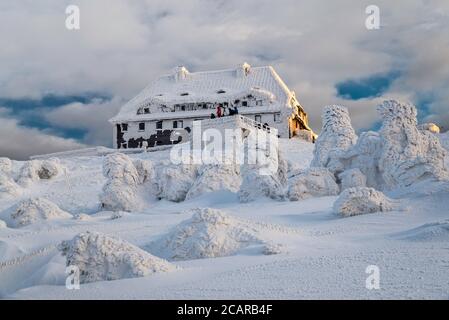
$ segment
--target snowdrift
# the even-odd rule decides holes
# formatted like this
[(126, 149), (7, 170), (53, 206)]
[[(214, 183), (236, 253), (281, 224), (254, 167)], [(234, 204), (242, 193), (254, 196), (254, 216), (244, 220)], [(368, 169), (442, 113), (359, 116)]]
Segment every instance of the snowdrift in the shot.
[(244, 248), (254, 244), (262, 244), (263, 242), (258, 236), (256, 230), (248, 224), (243, 222), (236, 218), (232, 217), (217, 209), (205, 208), (201, 209), (194, 209), (195, 213), (192, 218), (181, 223), (165, 236), (148, 246), (149, 251), (157, 253), (161, 256), (169, 260), (186, 260), (208, 258), (227, 256), (232, 255)]
[(22, 201), (16, 205), (12, 214), (11, 215), (11, 222), (12, 226), (17, 228), (32, 224), (40, 221), (69, 218), (72, 218), (72, 215), (60, 209), (57, 205), (50, 201), (41, 197), (37, 197)]
[(79, 234), (69, 241), (64, 241), (60, 244), (59, 249), (66, 258), (66, 266), (77, 266), (80, 271), (80, 282), (84, 283), (109, 280), (114, 280), (126, 278), (143, 277), (154, 273), (174, 271), (177, 267), (164, 260), (154, 256), (131, 244), (123, 240), (94, 232), (88, 232)]
[(339, 197), (334, 203), (333, 210), (335, 213), (344, 217), (380, 212), (392, 211), (394, 207), (394, 202), (383, 194), (383, 193), (372, 188), (350, 188), (343, 191)]
[(289, 201), (296, 201), (314, 197), (333, 196), (339, 194), (339, 187), (336, 182), (333, 174), (327, 168), (315, 168), (313, 167), (305, 172), (291, 179), (288, 194)]
[(441, 221), (432, 223), (425, 224), (416, 228), (400, 233), (397, 238), (402, 240), (417, 241), (438, 241), (449, 242), (449, 219)]

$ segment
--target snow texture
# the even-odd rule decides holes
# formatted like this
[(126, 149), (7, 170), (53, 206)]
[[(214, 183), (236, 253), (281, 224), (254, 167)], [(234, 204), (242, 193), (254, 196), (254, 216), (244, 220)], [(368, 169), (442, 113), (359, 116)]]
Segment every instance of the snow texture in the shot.
[(379, 161), (382, 149), (382, 140), (378, 132), (369, 131), (367, 132), (363, 132), (359, 137), (356, 144), (354, 145), (342, 155), (340, 161), (343, 163), (346, 170), (357, 169), (365, 176), (366, 182), (366, 186), (378, 189), (382, 189), (384, 184), (382, 176), (379, 167)]
[(156, 176), (154, 188), (157, 198), (164, 199), (175, 202), (179, 202), (184, 201), (189, 191), (195, 182), (197, 175), (197, 168), (192, 165), (177, 165), (168, 164), (159, 166), (156, 172)]
[(11, 214), (12, 226), (17, 228), (32, 224), (33, 224), (39, 221), (61, 219), (65, 219), (72, 218), (72, 215), (60, 209), (57, 205), (50, 201), (46, 199), (41, 197), (32, 198), (22, 201), (14, 207), (14, 212)]
[(195, 212), (192, 218), (181, 223), (166, 235), (154, 243), (149, 245), (151, 251), (151, 247), (163, 257), (169, 260), (186, 260), (208, 258), (220, 257), (232, 255), (241, 249), (252, 244), (258, 244), (263, 242), (256, 236), (256, 232), (238, 219), (228, 215), (218, 209), (204, 208), (192, 209)]
[(344, 190), (349, 188), (360, 187), (366, 187), (366, 176), (362, 173), (360, 169), (356, 168), (352, 169), (349, 169), (343, 172), (338, 176), (340, 180), (341, 190)]
[(324, 167), (329, 169), (332, 173), (337, 174), (343, 170), (343, 164), (341, 164), (340, 159), (341, 154), (343, 153), (356, 143), (357, 137), (353, 128), (352, 127), (351, 122), (347, 108), (337, 105), (325, 106), (322, 116), (323, 127), (321, 133), (318, 137), (314, 152), (314, 157), (311, 164), (312, 167)]
[(164, 260), (154, 256), (131, 244), (118, 238), (114, 238), (97, 232), (87, 232), (79, 234), (69, 241), (63, 241), (59, 247), (66, 259), (66, 266), (77, 266), (80, 271), (80, 282), (85, 283), (108, 280), (115, 280), (127, 278), (143, 277), (153, 273), (168, 272), (178, 268)]
[(22, 193), (22, 188), (11, 178), (6, 175), (4, 175), (0, 173), (0, 199), (5, 196), (11, 196), (16, 197), (21, 195)]
[(135, 160), (134, 161), (134, 165), (137, 171), (138, 178), (138, 182), (139, 184), (143, 184), (151, 182), (154, 178), (155, 171), (154, 167), (154, 163), (150, 160), (147, 160), (137, 159)]
[(238, 192), (242, 181), (240, 174), (240, 167), (235, 165), (205, 165), (199, 168), (199, 174), (186, 196), (186, 200), (191, 199), (210, 192), (220, 191), (223, 190), (233, 192)]
[(443, 241), (447, 243), (449, 240), (449, 219), (446, 220), (435, 222), (425, 224), (417, 228), (412, 229), (407, 231), (400, 234), (399, 239), (403, 240), (418, 241)]
[(333, 196), (338, 194), (340, 190), (336, 182), (333, 174), (327, 168), (320, 168), (312, 167), (305, 172), (291, 179), (288, 192), (288, 198), (292, 201), (296, 201), (306, 199), (313, 197)]
[(394, 202), (383, 194), (383, 193), (372, 188), (361, 187), (363, 188), (350, 188), (343, 191), (333, 205), (333, 210), (335, 213), (344, 217), (380, 212), (392, 211), (394, 207)]
[(141, 206), (137, 196), (137, 185), (139, 181), (139, 177), (138, 172), (131, 159), (126, 155), (119, 153), (114, 153), (106, 157), (103, 164), (103, 174), (108, 179), (103, 188), (103, 192), (100, 196), (100, 199), (103, 209), (114, 211), (132, 211), (139, 210)]
[(382, 127), (380, 131), (382, 142), (382, 148), (379, 166), (384, 181), (386, 189), (392, 189), (398, 187), (406, 187), (418, 182), (429, 179), (434, 179), (439, 180), (447, 178), (447, 172), (444, 167), (444, 159), (446, 152), (442, 147), (436, 135), (426, 130), (421, 132), (417, 126), (417, 108), (411, 104), (399, 102), (394, 100), (388, 100), (379, 106), (378, 110), (383, 120)]
[(5, 174), (9, 174), (11, 171), (12, 167), (12, 163), (10, 159), (5, 157), (0, 157), (0, 175)]
[(28, 161), (22, 166), (19, 177), (18, 182), (21, 185), (25, 187), (29, 186), (32, 183), (38, 181), (42, 179), (47, 180), (55, 177), (64, 171), (64, 168), (62, 167), (58, 158), (53, 158), (46, 160), (34, 160)]

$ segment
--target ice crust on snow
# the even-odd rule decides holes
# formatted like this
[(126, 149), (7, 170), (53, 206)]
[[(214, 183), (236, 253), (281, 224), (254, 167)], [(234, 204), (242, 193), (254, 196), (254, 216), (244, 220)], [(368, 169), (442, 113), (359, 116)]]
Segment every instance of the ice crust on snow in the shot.
[(352, 127), (351, 122), (347, 108), (337, 105), (325, 106), (322, 116), (322, 122), (323, 124), (321, 133), (318, 137), (314, 151), (314, 157), (311, 164), (312, 167), (323, 167), (327, 168), (334, 174), (342, 171), (342, 165), (340, 161), (341, 154), (343, 153), (356, 143), (357, 139), (354, 129)]
[(289, 183), (288, 198), (292, 201), (296, 201), (314, 197), (333, 196), (338, 194), (340, 190), (336, 182), (333, 174), (329, 170), (325, 168), (312, 167), (303, 173), (291, 179)]
[(371, 188), (364, 187), (360, 188), (350, 188), (343, 191), (335, 202), (332, 210), (337, 214), (346, 217), (365, 214), (390, 211), (394, 209), (395, 205), (394, 201), (390, 199), (381, 192)]
[(41, 197), (32, 198), (22, 201), (15, 206), (14, 211), (11, 215), (12, 223), (14, 227), (20, 227), (32, 224), (39, 221), (68, 218), (72, 218), (72, 215), (61, 209), (55, 204), (49, 200)]
[(446, 152), (442, 147), (436, 135), (426, 130), (419, 130), (417, 126), (417, 111), (416, 107), (408, 103), (403, 103), (393, 100), (388, 100), (379, 106), (378, 110), (383, 119), (383, 123), (380, 130), (380, 134), (382, 141), (382, 149), (379, 161), (379, 167), (387, 189), (392, 189), (398, 187), (406, 187), (418, 182), (431, 178), (439, 180), (449, 177), (448, 176), (444, 166), (444, 159)]
[(59, 249), (66, 258), (66, 266), (77, 266), (80, 271), (80, 282), (85, 283), (108, 280), (115, 280), (127, 278), (142, 277), (155, 273), (174, 271), (177, 267), (164, 260), (150, 254), (126, 241), (95, 232), (87, 232), (76, 235), (72, 240), (64, 241), (60, 244)]
[(139, 180), (139, 174), (131, 159), (126, 155), (119, 153), (109, 154), (104, 160), (103, 167), (103, 174), (108, 179), (103, 188), (103, 192), (100, 196), (100, 200), (103, 208), (107, 210), (116, 211), (134, 211), (140, 209), (140, 204), (137, 195), (137, 187)]
[(195, 212), (191, 219), (186, 220), (178, 225), (171, 231), (160, 239), (149, 245), (149, 250), (154, 250), (159, 253), (163, 257), (169, 260), (186, 260), (208, 258), (227, 256), (235, 254), (239, 250), (252, 244), (261, 244), (262, 242), (258, 237), (255, 230), (238, 219), (228, 215), (221, 211), (216, 209), (206, 208), (200, 208), (192, 210)]

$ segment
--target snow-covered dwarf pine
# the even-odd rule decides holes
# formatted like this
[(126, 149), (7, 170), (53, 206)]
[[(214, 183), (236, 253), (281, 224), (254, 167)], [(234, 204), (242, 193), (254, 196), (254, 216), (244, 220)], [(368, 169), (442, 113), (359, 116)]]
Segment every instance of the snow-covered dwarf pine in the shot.
[(66, 265), (79, 267), (80, 274), (80, 281), (81, 283), (139, 277), (143, 277), (153, 273), (175, 271), (177, 267), (164, 260), (150, 254), (126, 241), (100, 233), (90, 231), (76, 235), (71, 241), (64, 241), (60, 244), (59, 249), (66, 258)]
[(35, 160), (27, 161), (22, 167), (19, 176), (18, 183), (23, 186), (28, 186), (32, 183), (41, 180), (47, 180), (55, 177), (64, 171), (64, 168), (62, 167), (58, 158), (53, 158), (46, 160)]

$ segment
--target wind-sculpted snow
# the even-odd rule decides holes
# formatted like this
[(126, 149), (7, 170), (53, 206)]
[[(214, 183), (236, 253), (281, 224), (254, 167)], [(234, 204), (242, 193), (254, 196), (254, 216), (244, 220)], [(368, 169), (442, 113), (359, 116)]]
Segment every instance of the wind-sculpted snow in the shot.
[(0, 157), (0, 175), (5, 174), (9, 174), (11, 171), (12, 167), (12, 163), (10, 159), (5, 157)]
[(41, 180), (46, 180), (51, 179), (57, 176), (64, 171), (64, 168), (62, 167), (58, 158), (52, 158), (47, 160), (35, 160), (27, 161), (22, 167), (19, 175), (18, 182), (21, 186), (28, 187), (32, 183)]
[(137, 196), (137, 185), (139, 181), (138, 172), (130, 158), (124, 154), (114, 153), (105, 158), (103, 166), (103, 174), (108, 179), (103, 188), (103, 192), (100, 196), (100, 199), (103, 209), (114, 211), (135, 211), (141, 209), (141, 204)]
[(51, 220), (60, 219), (67, 219), (72, 218), (72, 215), (60, 209), (57, 205), (50, 201), (44, 198), (39, 197), (22, 201), (14, 207), (14, 211), (11, 215), (11, 221), (12, 227), (21, 227), (35, 223), (39, 221)]
[(79, 234), (69, 241), (63, 241), (59, 247), (66, 259), (66, 266), (77, 266), (80, 271), (80, 282), (85, 283), (109, 280), (115, 280), (127, 278), (143, 277), (155, 273), (174, 271), (177, 267), (164, 260), (154, 256), (135, 246), (123, 240), (95, 232), (88, 232)]
[(405, 187), (424, 180), (432, 178), (437, 180), (447, 178), (447, 172), (444, 167), (444, 159), (446, 152), (442, 147), (436, 135), (426, 130), (419, 130), (417, 126), (417, 111), (416, 107), (408, 103), (403, 103), (393, 100), (385, 102), (377, 108), (383, 120), (382, 127), (380, 131), (380, 135), (382, 140), (382, 146), (381, 155), (379, 161), (379, 167), (387, 189), (392, 189), (398, 187)]
[(360, 187), (366, 187), (366, 176), (362, 173), (360, 169), (356, 168), (352, 169), (349, 169), (343, 172), (338, 176), (341, 182), (341, 190), (344, 190), (349, 188)]
[(313, 167), (305, 172), (291, 179), (288, 192), (288, 196), (291, 201), (296, 201), (314, 197), (333, 196), (339, 194), (339, 187), (336, 182), (333, 174), (327, 168), (317, 168)]
[(163, 257), (170, 260), (186, 260), (208, 258), (227, 256), (232, 255), (245, 247), (256, 244), (261, 244), (264, 242), (258, 238), (256, 230), (238, 219), (228, 215), (217, 209), (205, 208), (200, 209), (194, 209), (195, 213), (192, 218), (181, 223), (166, 235), (148, 246), (149, 250), (157, 252)]
[(13, 179), (6, 175), (0, 173), (0, 200), (2, 197), (9, 196), (16, 197), (21, 195), (22, 193), (22, 189)]
[(198, 176), (186, 196), (186, 199), (191, 199), (210, 192), (223, 190), (233, 192), (238, 192), (242, 181), (240, 174), (240, 167), (235, 165), (205, 165), (199, 168)]
[[(382, 145), (382, 140), (378, 132), (369, 131), (367, 132), (363, 132), (359, 137), (356, 144), (354, 145), (342, 155), (341, 162), (344, 163), (345, 170), (358, 170), (365, 176), (366, 182), (366, 186), (382, 190), (384, 182), (379, 168), (379, 159), (381, 155)], [(348, 187), (346, 186), (342, 186), (342, 191)], [(342, 173), (343, 177), (348, 173)]]
[(337, 214), (346, 217), (365, 214), (390, 211), (394, 209), (395, 203), (381, 192), (371, 188), (350, 188), (343, 191), (335, 202), (332, 210)]
[(155, 193), (158, 198), (176, 202), (184, 201), (190, 189), (193, 185), (197, 176), (197, 168), (192, 165), (178, 165), (166, 164), (158, 167), (155, 180)]
[(353, 128), (352, 127), (348, 111), (344, 106), (332, 105), (324, 108), (322, 119), (323, 125), (321, 133), (318, 137), (314, 151), (314, 157), (311, 164), (312, 167), (324, 167), (329, 169), (333, 174), (343, 171), (343, 166), (340, 161), (341, 155), (353, 145), (357, 142), (357, 137)]

